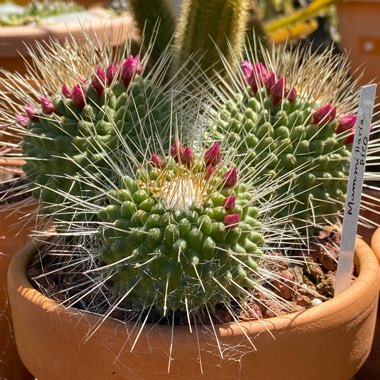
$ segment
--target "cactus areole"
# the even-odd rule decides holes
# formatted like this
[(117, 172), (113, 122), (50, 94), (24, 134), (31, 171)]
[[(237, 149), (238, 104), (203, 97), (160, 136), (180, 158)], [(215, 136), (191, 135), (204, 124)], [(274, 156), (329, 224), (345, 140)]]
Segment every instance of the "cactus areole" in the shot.
[(100, 233), (104, 242), (101, 252), (101, 259), (116, 273), (113, 277), (114, 289), (118, 294), (129, 294), (128, 300), (141, 309), (153, 304), (164, 316), (167, 311), (186, 310), (191, 314), (206, 305), (213, 307), (218, 303), (230, 302), (234, 298), (248, 298), (248, 290), (254, 288), (257, 275), (258, 260), (263, 253), (258, 249), (265, 243), (261, 234), (261, 223), (257, 220), (258, 209), (252, 206), (252, 197), (238, 180), (236, 168), (228, 168), (213, 160), (216, 165), (212, 174), (208, 175), (206, 163), (210, 163), (210, 150), (203, 156), (196, 156), (190, 148), (176, 142), (171, 149), (172, 154), (162, 159), (155, 154), (146, 169), (140, 171), (134, 179), (128, 176), (123, 178), (121, 188), (108, 194), (109, 204), (98, 214), (107, 226)]
[[(291, 215), (292, 223), (299, 224), (311, 219), (315, 223), (322, 223), (326, 220), (333, 220), (342, 208), (345, 197), (353, 130), (356, 118), (352, 115), (337, 115), (336, 107), (331, 104), (320, 104), (299, 94), (295, 86), (288, 86), (284, 77), (278, 78), (278, 74), (268, 69), (261, 63), (253, 64), (245, 60), (241, 66), (242, 75), (247, 86), (245, 91), (238, 93), (218, 110), (216, 121), (211, 127), (212, 137), (221, 140), (223, 149), (236, 145), (236, 159), (242, 158), (247, 164), (247, 170), (257, 177), (257, 184), (267, 179), (292, 174), (291, 182), (276, 190), (279, 194), (292, 195), (294, 202), (277, 215)], [(256, 169), (263, 166), (263, 162), (266, 163), (258, 176)]]

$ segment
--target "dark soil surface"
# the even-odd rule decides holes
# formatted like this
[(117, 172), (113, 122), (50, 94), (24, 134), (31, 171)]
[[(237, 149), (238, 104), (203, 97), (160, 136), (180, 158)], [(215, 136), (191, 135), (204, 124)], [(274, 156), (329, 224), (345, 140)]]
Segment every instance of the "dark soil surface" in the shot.
[[(206, 310), (199, 310), (196, 314), (191, 316), (191, 324), (198, 322), (209, 325), (211, 319), (213, 323), (221, 323), (232, 322), (236, 316), (241, 320), (251, 320), (267, 318), (288, 314), (295, 311), (301, 311), (323, 302), (333, 297), (333, 293), (340, 241), (340, 234), (335, 231), (322, 231), (309, 250), (301, 251), (304, 259), (290, 263), (286, 260), (280, 260), (283, 255), (279, 253), (277, 258), (266, 259), (262, 264), (274, 274), (273, 279), (263, 284), (264, 290), (255, 290), (253, 294), (254, 301), (237, 304), (233, 299), (227, 307), (223, 304), (217, 305), (211, 317)], [(57, 256), (53, 254), (47, 254), (35, 259), (28, 271), (28, 275), (35, 287), (49, 297), (64, 303), (69, 299), (76, 298), (81, 291), (85, 292), (88, 285), (79, 286), (81, 283), (88, 284), (89, 279), (88, 275), (83, 274), (79, 268), (67, 270), (57, 270)], [(90, 294), (76, 302), (72, 306), (101, 314), (107, 313), (114, 297), (105, 283), (104, 290)], [(133, 311), (121, 304), (113, 310), (110, 316), (125, 321), (135, 320), (144, 317), (146, 313)], [(147, 322), (167, 324), (172, 322), (172, 315), (162, 318), (155, 310), (150, 310)], [(187, 312), (175, 312), (175, 324), (188, 324)], [(264, 289), (271, 289), (272, 294), (269, 298)], [(60, 257), (60, 266), (65, 258)], [(295, 254), (300, 257), (299, 249)], [(228, 309), (233, 310), (233, 317)], [(278, 302), (280, 298), (285, 301)]]

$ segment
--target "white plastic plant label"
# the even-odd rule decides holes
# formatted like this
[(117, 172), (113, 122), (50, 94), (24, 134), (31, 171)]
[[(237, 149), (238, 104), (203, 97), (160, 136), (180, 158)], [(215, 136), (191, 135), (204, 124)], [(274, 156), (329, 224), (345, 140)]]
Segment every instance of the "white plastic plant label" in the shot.
[(377, 86), (374, 84), (362, 87), (360, 95), (352, 152), (348, 182), (346, 201), (344, 212), (341, 243), (336, 276), (335, 292), (334, 296), (337, 296), (350, 286), (355, 246), (355, 238), (357, 231), (360, 204), (367, 152), (371, 122), (372, 118), (376, 88)]

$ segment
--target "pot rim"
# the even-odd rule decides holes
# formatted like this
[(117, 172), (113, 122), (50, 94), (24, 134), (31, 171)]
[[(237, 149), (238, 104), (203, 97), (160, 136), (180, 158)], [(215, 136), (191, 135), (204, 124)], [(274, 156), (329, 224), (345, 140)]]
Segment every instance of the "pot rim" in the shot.
[(98, 37), (105, 35), (110, 35), (109, 39), (112, 46), (120, 44), (128, 36), (136, 39), (136, 35), (133, 18), (130, 13), (126, 12), (125, 14), (107, 19), (98, 18), (100, 21), (80, 22), (69, 24), (62, 23), (40, 26), (15, 26), (1, 27), (0, 36), (3, 45), (9, 47), (0, 50), (0, 58), (19, 58), (21, 53), (22, 56), (29, 55), (28, 52), (30, 45), (34, 45), (42, 40), (57, 39), (61, 41), (66, 41), (68, 34), (77, 40), (84, 37), (83, 32), (98, 35)]
[[(282, 316), (252, 321), (232, 322), (224, 324), (215, 325), (216, 333), (219, 337), (238, 336), (246, 335), (247, 331), (251, 334), (258, 334), (270, 332), (279, 332), (290, 329), (315, 330), (321, 319), (332, 326), (336, 325), (340, 315), (344, 316), (348, 312), (354, 318), (363, 314), (363, 310), (369, 309), (379, 294), (380, 280), (380, 272), (378, 263), (372, 249), (357, 236), (356, 240), (355, 261), (360, 270), (359, 275), (354, 284), (348, 289), (335, 298), (306, 310), (293, 313)], [(75, 318), (79, 321), (86, 315), (86, 320), (95, 322), (99, 319), (99, 314), (84, 311), (70, 307), (64, 307), (41, 293), (32, 286), (26, 275), (27, 267), (41, 242), (32, 242), (13, 257), (8, 270), (8, 289), (10, 294), (17, 292), (18, 296), (23, 297), (28, 301), (49, 312), (53, 311), (59, 314), (69, 314), (71, 318)], [(172, 326), (154, 325), (154, 329), (150, 330), (150, 334), (171, 333)], [(188, 326), (175, 326), (176, 333), (184, 336), (189, 333)], [(103, 323), (122, 324), (128, 323), (108, 317)], [(359, 308), (358, 302), (362, 304)]]

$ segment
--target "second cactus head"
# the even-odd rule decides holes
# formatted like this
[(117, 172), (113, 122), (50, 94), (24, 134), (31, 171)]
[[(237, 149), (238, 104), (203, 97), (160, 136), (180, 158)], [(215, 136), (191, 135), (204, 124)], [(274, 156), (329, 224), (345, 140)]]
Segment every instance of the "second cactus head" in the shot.
[[(353, 130), (356, 119), (353, 113), (352, 85), (346, 88), (346, 93), (342, 92), (346, 83), (343, 79), (340, 85), (335, 82), (329, 83), (329, 70), (338, 70), (336, 61), (329, 61), (329, 56), (316, 57), (311, 55), (304, 57), (310, 61), (292, 67), (285, 62), (294, 59), (290, 53), (281, 52), (273, 61), (268, 60), (266, 64), (252, 61), (242, 61), (240, 74), (233, 81), (240, 84), (226, 96), (222, 92), (220, 104), (216, 110), (215, 118), (209, 129), (212, 137), (220, 139), (226, 150), (235, 145), (236, 160), (245, 160), (248, 173), (256, 178), (256, 183), (261, 183), (269, 178), (288, 177), (290, 182), (275, 191), (278, 195), (293, 194), (293, 202), (276, 215), (280, 216), (288, 216), (292, 223), (301, 226), (311, 223), (315, 225), (327, 221), (334, 221), (342, 207), (345, 197)], [(337, 75), (343, 77), (343, 67)]]

